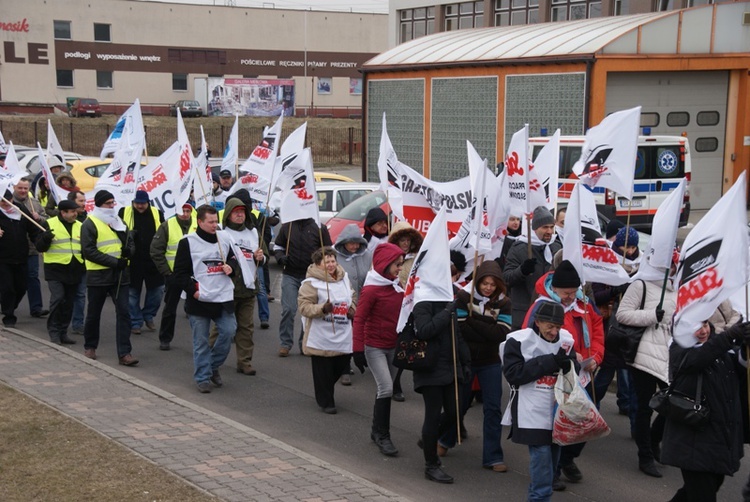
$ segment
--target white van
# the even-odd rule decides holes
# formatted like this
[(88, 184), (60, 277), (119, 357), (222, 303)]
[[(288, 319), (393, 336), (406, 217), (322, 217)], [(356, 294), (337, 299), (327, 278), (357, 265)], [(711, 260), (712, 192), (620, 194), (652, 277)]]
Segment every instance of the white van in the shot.
[[(680, 222), (681, 227), (687, 223), (690, 209), (689, 192), (689, 185), (691, 177), (691, 161), (688, 141), (686, 137), (678, 136), (639, 136), (637, 158), (635, 168), (633, 199), (629, 202), (626, 198), (617, 196), (614, 192), (597, 186), (593, 190), (597, 205), (610, 206), (603, 208), (605, 213), (613, 214), (623, 222), (627, 219), (629, 203), (632, 207), (630, 211), (630, 224), (637, 229), (650, 231), (654, 215), (658, 207), (671, 191), (677, 187), (680, 179), (686, 177), (688, 185), (685, 194)], [(571, 169), (580, 157), (585, 136), (560, 136), (560, 157), (558, 195), (559, 203), (566, 204), (578, 179)], [(532, 158), (536, 157), (543, 146), (549, 141), (549, 137), (532, 137), (529, 141)]]

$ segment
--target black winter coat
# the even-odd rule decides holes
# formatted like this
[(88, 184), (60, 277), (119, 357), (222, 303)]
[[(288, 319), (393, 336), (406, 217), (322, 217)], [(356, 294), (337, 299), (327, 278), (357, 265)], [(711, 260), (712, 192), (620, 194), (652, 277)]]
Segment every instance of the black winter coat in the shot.
[(324, 224), (319, 228), (312, 218), (284, 223), (275, 241), (274, 254), (279, 264), (283, 264), (283, 273), (301, 279), (306, 277), (308, 267), (312, 264), (311, 254), (321, 247), (321, 234), (324, 246), (331, 246), (332, 242), (327, 228)]
[[(34, 243), (41, 232), (38, 227), (22, 216), (19, 220), (13, 220), (0, 211), (0, 228), (4, 232), (0, 239), (0, 263), (5, 264), (27, 264), (29, 255), (29, 239)], [(15, 207), (30, 217), (32, 217), (26, 208), (14, 203)]]
[(695, 397), (698, 375), (703, 374), (702, 391), (710, 411), (710, 423), (702, 429), (695, 429), (668, 419), (664, 431), (661, 458), (662, 463), (693, 471), (730, 475), (738, 471), (743, 453), (743, 410), (741, 409), (736, 355), (729, 352), (734, 346), (728, 333), (715, 334), (712, 327), (712, 334), (703, 345), (685, 349), (674, 343), (670, 346), (670, 373), (676, 381), (675, 389), (686, 395)]
[[(118, 259), (100, 252), (97, 247), (98, 232), (94, 223), (90, 218), (83, 222), (81, 231), (82, 253), (85, 260), (105, 266), (107, 269), (93, 270), (88, 270), (86, 276), (86, 282), (87, 286), (94, 287), (122, 285), (129, 285), (130, 281), (130, 273), (127, 267), (121, 271), (116, 270)], [(118, 231), (116, 233), (120, 241), (124, 243), (123, 248), (129, 248), (130, 256), (133, 256), (135, 252), (135, 246), (130, 233)]]
[[(425, 301), (416, 304), (412, 312), (415, 332), (415, 336), (420, 339), (439, 344), (439, 357), (437, 365), (431, 372), (414, 372), (414, 385), (415, 391), (420, 392), (421, 387), (430, 386), (444, 386), (452, 384), (454, 380), (454, 368), (457, 369), (458, 383), (464, 383), (464, 369), (468, 370), (470, 366), (470, 353), (460, 333), (455, 314), (446, 310), (449, 302), (433, 302)], [(457, 361), (454, 367), (451, 334), (451, 320), (453, 324), (453, 331), (456, 337), (456, 347)]]
[[(152, 289), (164, 285), (163, 275), (159, 271), (150, 256), (150, 246), (157, 229), (149, 206), (143, 214), (133, 209), (133, 221), (125, 222), (129, 226), (135, 247), (135, 253), (130, 262), (130, 283), (139, 289), (145, 280), (146, 289)], [(160, 224), (164, 222), (164, 214), (159, 210), (159, 218)], [(124, 215), (124, 207), (119, 211), (119, 215), (122, 219)]]

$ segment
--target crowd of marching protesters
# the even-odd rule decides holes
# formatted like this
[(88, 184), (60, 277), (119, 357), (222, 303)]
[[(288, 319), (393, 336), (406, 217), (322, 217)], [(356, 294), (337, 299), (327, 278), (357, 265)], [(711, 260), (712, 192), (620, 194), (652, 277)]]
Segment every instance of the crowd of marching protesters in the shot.
[[(370, 438), (384, 456), (399, 455), (390, 435), (392, 401), (403, 401), (402, 374), (394, 364), (398, 350), (397, 314), (414, 281), (424, 237), (406, 222), (392, 223), (379, 207), (368, 212), (362, 232), (356, 224), (348, 225), (333, 243), (327, 229), (312, 218), (285, 223), (272, 241), (270, 227), (278, 223), (275, 214), (262, 211), (245, 189), (221, 196), (224, 208), (186, 203), (177, 215), (166, 220), (144, 191), (137, 191), (131, 205), (117, 210), (112, 192), (98, 190), (90, 213), (72, 178), (58, 161), (49, 166), (68, 196), (54, 204), (41, 181), (34, 197), (30, 178), (19, 181), (0, 201), (0, 295), (4, 327), (15, 327), (17, 306), (27, 296), (32, 317), (46, 318), (49, 339), (56, 344), (76, 345), (75, 335), (83, 335), (84, 355), (96, 360), (103, 306), (109, 296), (115, 305), (117, 354), (120, 365), (137, 366), (130, 335), (159, 330), (159, 350), (170, 350), (181, 296), (192, 330), (195, 387), (203, 394), (223, 386), (220, 370), (235, 344), (237, 373), (256, 375), (252, 362), (256, 306), (261, 329), (270, 328), (268, 260), (273, 256), (282, 268), (278, 357), (288, 358), (294, 349), (297, 310), (303, 318), (303, 332), (297, 335), (297, 349), (310, 358), (315, 401), (322, 412), (336, 415), (335, 386), (351, 384), (352, 367), (371, 373), (376, 385)], [(420, 301), (414, 305), (408, 325), (415, 339), (433, 347), (435, 358), (429, 369), (412, 371), (413, 388), (424, 400), (424, 420), (418, 445), (424, 453), (426, 479), (441, 483), (453, 483), (441, 461), (466, 433), (462, 420), (475, 398), (483, 410), (481, 467), (498, 474), (507, 472), (502, 446), (504, 425), (511, 441), (528, 446), (530, 481), (527, 500), (549, 500), (553, 493), (593, 475), (580, 470), (575, 460), (585, 453), (585, 441), (559, 446), (553, 439), (556, 377), (573, 367), (597, 408), (616, 377), (618, 412), (629, 417), (635, 446), (633, 462), (646, 477), (662, 477), (660, 463), (681, 468), (684, 482), (672, 501), (714, 501), (725, 476), (736, 473), (748, 434), (745, 348), (750, 342), (750, 325), (726, 302), (694, 333), (694, 346), (687, 348), (671, 343), (671, 321), (677, 294), (669, 279), (676, 271), (678, 252), (671, 268), (617, 287), (583, 283), (574, 265), (562, 258), (565, 211), (537, 207), (529, 218), (530, 235), (522, 235), (523, 218), (511, 217), (500, 256), (468, 268), (464, 254), (451, 252), (449, 261), (420, 273), (451, 274), (453, 301)], [(703, 401), (712, 414), (699, 428), (653, 411), (649, 403), (657, 390), (668, 388)], [(641, 260), (637, 232), (613, 219), (603, 235), (583, 237), (615, 251), (629, 275), (637, 273)], [(613, 319), (623, 325), (646, 328), (629, 358), (607, 340)], [(50, 294), (49, 309), (43, 309), (39, 278), (40, 253)], [(231, 187), (231, 172), (221, 173), (214, 190)], [(507, 410), (502, 409), (503, 390), (510, 387)]]

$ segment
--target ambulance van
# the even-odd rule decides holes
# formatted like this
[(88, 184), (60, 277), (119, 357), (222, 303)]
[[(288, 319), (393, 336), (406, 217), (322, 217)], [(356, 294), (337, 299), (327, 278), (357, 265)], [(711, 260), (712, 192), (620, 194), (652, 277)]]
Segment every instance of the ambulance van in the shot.
[[(632, 202), (607, 189), (594, 186), (593, 191), (597, 205), (605, 214), (614, 215), (623, 222), (627, 220), (629, 208), (631, 226), (649, 233), (655, 212), (671, 191), (677, 187), (681, 178), (686, 177), (688, 186), (685, 193), (680, 221), (680, 226), (687, 224), (690, 210), (689, 187), (691, 176), (691, 163), (688, 138), (680, 136), (655, 136), (646, 135), (639, 136), (634, 178), (634, 188)], [(574, 186), (579, 180), (573, 172), (573, 166), (580, 157), (585, 136), (560, 136), (560, 152), (558, 200), (561, 205), (567, 204)], [(532, 137), (529, 141), (532, 158), (536, 157), (544, 145), (549, 141), (549, 137)]]

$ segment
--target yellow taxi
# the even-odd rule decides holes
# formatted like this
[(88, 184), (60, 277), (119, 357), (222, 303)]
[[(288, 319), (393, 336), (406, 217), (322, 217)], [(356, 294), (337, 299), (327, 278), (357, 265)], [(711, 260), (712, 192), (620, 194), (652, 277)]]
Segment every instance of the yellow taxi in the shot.
[[(68, 170), (75, 179), (80, 190), (85, 193), (93, 190), (98, 180), (104, 173), (110, 165), (112, 159), (108, 158), (103, 160), (95, 158), (93, 159), (67, 161)], [(142, 166), (147, 165), (142, 160)]]

